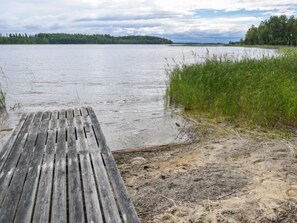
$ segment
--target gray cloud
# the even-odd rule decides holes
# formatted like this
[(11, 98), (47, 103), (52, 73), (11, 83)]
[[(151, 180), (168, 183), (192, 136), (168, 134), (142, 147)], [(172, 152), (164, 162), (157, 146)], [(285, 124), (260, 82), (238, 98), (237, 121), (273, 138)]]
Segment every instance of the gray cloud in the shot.
[[(165, 36), (176, 41), (185, 42), (203, 41), (207, 42), (206, 40), (215, 42), (233, 40), (243, 37), (246, 30), (253, 24), (258, 25), (261, 20), (269, 18), (270, 15), (275, 15), (284, 13), (288, 15), (296, 15), (297, 11), (297, 3), (294, 3), (290, 0), (264, 0), (259, 2), (258, 0), (226, 0), (222, 1), (218, 0), (189, 0), (185, 1), (169, 0), (156, 1), (148, 0), (141, 0), (137, 1), (127, 0), (29, 0), (0, 0), (0, 4), (5, 7), (0, 16), (0, 33), (19, 32), (35, 33), (42, 32), (54, 32), (87, 33), (91, 34), (98, 33), (116, 35), (156, 35)], [(207, 15), (211, 12), (212, 16)], [(201, 13), (203, 9), (205, 14)]]
[(77, 19), (74, 20), (74, 22), (82, 22), (101, 21), (122, 21), (141, 20), (152, 20), (167, 19), (171, 18), (172, 19), (177, 18), (182, 15), (168, 12), (155, 12), (153, 13), (137, 15), (126, 14), (116, 15), (99, 16), (94, 18), (88, 17), (84, 17)]

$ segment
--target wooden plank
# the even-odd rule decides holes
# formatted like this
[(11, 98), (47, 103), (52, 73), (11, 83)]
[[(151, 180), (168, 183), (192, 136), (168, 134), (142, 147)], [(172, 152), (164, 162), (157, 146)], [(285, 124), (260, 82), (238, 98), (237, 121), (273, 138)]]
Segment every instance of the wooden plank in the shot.
[(69, 217), (68, 222), (84, 222), (85, 220), (84, 212), (83, 207), (83, 201), (81, 183), (80, 178), (79, 165), (76, 147), (76, 142), (75, 129), (73, 125), (74, 124), (73, 115), (73, 110), (68, 110), (67, 113), (67, 140), (68, 162), (68, 193), (69, 207), (68, 205), (69, 213)]
[(26, 120), (22, 129), (20, 135), (23, 135), (23, 138), (17, 138), (17, 144), (15, 143), (12, 150), (7, 159), (3, 165), (0, 176), (0, 209), (1, 207), (4, 199), (6, 195), (7, 189), (15, 170), (15, 166), (17, 163), (22, 150), (23, 150), (23, 146), (26, 140), (27, 133), (24, 132), (24, 130), (28, 129), (32, 123), (33, 118), (35, 114), (31, 114)]
[(74, 117), (78, 117), (81, 116), (81, 112), (79, 108), (75, 108), (74, 111)]
[(21, 131), (21, 129), (26, 126), (24, 126), (26, 122), (27, 114), (23, 114), (20, 119), (20, 120), (18, 124), (15, 128), (6, 144), (5, 144), (0, 152), (0, 170), (1, 170), (5, 162), (13, 147), (16, 143), (17, 141), (21, 141), (22, 135), (20, 135)]
[[(0, 210), (2, 206), (2, 205), (8, 190), (8, 188), (10, 184), (12, 178), (14, 174), (16, 167), (17, 166), (15, 166), (6, 169), (10, 169), (7, 171), (5, 170), (6, 168), (4, 168), (0, 175), (1, 180), (0, 181), (0, 189), (1, 187), (0, 194)], [(25, 144), (26, 140), (27, 137), (24, 137), (21, 142), (22, 147)], [(16, 162), (16, 164), (17, 164), (20, 154), (16, 154), (19, 155), (12, 160)], [(7, 162), (7, 164), (9, 164), (12, 162)], [(6, 167), (6, 164), (5, 166)], [(10, 165), (7, 165), (8, 166)]]
[(26, 137), (28, 133), (27, 133), (33, 123), (34, 113), (31, 113), (27, 118), (25, 122), (23, 127), (20, 132), (16, 142), (14, 144), (11, 152), (8, 156), (5, 162), (6, 163), (1, 164), (2, 166), (0, 177), (0, 208), (6, 195), (7, 189), (15, 170), (15, 168), (23, 149), (23, 145), (25, 144), (27, 137)]
[(59, 125), (57, 142), (56, 155), (54, 175), (52, 204), (51, 217), (51, 222), (67, 222), (67, 202), (66, 173), (66, 127), (65, 129), (66, 123), (66, 117), (65, 110), (61, 110), (59, 113), (59, 117), (58, 124)]
[[(68, 120), (72, 120), (72, 119), (74, 116), (74, 110), (72, 109), (67, 109), (67, 118)], [(72, 124), (74, 123), (72, 122), (71, 122)]]
[(104, 219), (106, 223), (113, 223), (122, 222), (120, 216), (117, 206), (107, 174), (98, 148), (96, 140), (91, 130), (91, 127), (88, 118), (87, 114), (82, 109), (85, 131), (86, 131), (88, 148), (90, 148), (90, 153), (91, 161), (93, 164), (94, 173), (99, 193), (99, 197), (103, 211)]
[(81, 111), (82, 117), (87, 117), (88, 116), (88, 112), (87, 108), (83, 107), (82, 106)]
[(36, 140), (37, 134), (39, 128), (41, 123), (42, 113), (40, 112), (36, 114), (33, 123), (33, 125), (30, 130), (27, 141), (24, 148), (14, 174), (10, 185), (9, 186), (8, 191), (0, 211), (0, 222), (12, 222), (15, 216), (15, 212), (23, 187), (25, 180), (27, 176), (28, 167), (31, 161), (32, 156), (31, 155), (33, 151)]
[(94, 132), (101, 151), (104, 162), (106, 166), (107, 173), (109, 174), (109, 178), (112, 184), (113, 189), (116, 197), (123, 221), (126, 223), (138, 223), (139, 220), (133, 205), (130, 199), (126, 189), (123, 181), (118, 170), (112, 154), (106, 143), (104, 136), (102, 132), (98, 121), (96, 117), (95, 113), (92, 108), (88, 107), (87, 110), (92, 123)]
[(81, 176), (83, 184), (83, 189), (85, 204), (85, 208), (87, 220), (89, 222), (99, 223), (103, 223), (102, 215), (98, 198), (98, 195), (95, 181), (91, 164), (90, 156), (89, 155), (82, 123), (81, 114), (79, 109), (74, 109), (75, 119), (75, 124), (77, 131), (77, 146), (78, 150), (81, 169)]
[(66, 118), (66, 113), (65, 109), (61, 109), (63, 110), (60, 110), (58, 115), (58, 119), (63, 120), (67, 119)]
[(38, 135), (34, 151), (32, 155), (32, 159), (31, 163), (29, 167), (27, 176), (17, 210), (15, 218), (15, 222), (30, 222), (32, 216), (33, 210), (35, 203), (35, 199), (37, 192), (42, 163), (46, 140), (48, 127), (51, 114), (50, 112), (44, 112), (43, 114), (41, 126)]
[(55, 156), (56, 136), (56, 132), (58, 112), (54, 111), (52, 114), (48, 131), (48, 135), (44, 159), (42, 166), (42, 170), (37, 196), (36, 203), (34, 211), (33, 220), (31, 220), (35, 223), (46, 222), (50, 222), (50, 210), (51, 202), (52, 186), (53, 180), (54, 162)]
[(16, 166), (18, 162), (23, 149), (23, 147), (27, 139), (28, 132), (33, 124), (34, 114), (35, 113), (31, 113), (27, 118), (16, 142), (13, 146), (12, 150), (7, 159), (3, 165), (0, 176), (0, 208), (6, 195), (9, 183), (11, 182), (11, 178), (13, 177)]

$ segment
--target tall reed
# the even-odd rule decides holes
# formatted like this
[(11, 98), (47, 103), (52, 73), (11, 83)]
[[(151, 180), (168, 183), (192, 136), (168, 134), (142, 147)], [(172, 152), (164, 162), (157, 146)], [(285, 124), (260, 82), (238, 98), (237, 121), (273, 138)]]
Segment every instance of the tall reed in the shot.
[(169, 81), (166, 95), (170, 105), (183, 106), (185, 110), (192, 110), (214, 116), (222, 116), (232, 120), (245, 121), (268, 127), (283, 126), (297, 126), (297, 52), (294, 50), (283, 50), (281, 55), (273, 57), (265, 57), (258, 59), (243, 58), (243, 59), (234, 61), (225, 57), (208, 57), (204, 63), (199, 64), (176, 66), (169, 71)]
[(5, 109), (6, 105), (5, 102), (5, 96), (4, 92), (0, 89), (0, 111), (4, 109)]
[[(3, 92), (1, 82), (0, 83), (0, 112), (6, 108), (5, 97), (5, 93)], [(6, 78), (5, 74), (1, 66), (0, 67), (0, 71), (1, 79), (4, 78)]]

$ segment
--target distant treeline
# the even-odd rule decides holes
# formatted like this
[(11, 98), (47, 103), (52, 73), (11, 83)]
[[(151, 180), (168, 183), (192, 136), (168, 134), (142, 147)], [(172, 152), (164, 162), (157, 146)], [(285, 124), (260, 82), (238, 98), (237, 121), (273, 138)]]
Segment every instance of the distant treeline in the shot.
[(92, 35), (76, 34), (54, 33), (56, 34), (46, 33), (41, 33), (33, 35), (21, 34), (16, 33), (14, 34), (8, 34), (4, 36), (0, 34), (0, 44), (172, 44), (173, 42), (169, 39), (152, 36), (124, 36), (116, 37), (109, 35), (102, 35), (96, 34)]
[(297, 20), (294, 16), (288, 17), (284, 15), (279, 16), (271, 16), (269, 20), (262, 21), (258, 27), (252, 25), (246, 33), (245, 38), (241, 40), (241, 44), (256, 45), (280, 45), (297, 46)]

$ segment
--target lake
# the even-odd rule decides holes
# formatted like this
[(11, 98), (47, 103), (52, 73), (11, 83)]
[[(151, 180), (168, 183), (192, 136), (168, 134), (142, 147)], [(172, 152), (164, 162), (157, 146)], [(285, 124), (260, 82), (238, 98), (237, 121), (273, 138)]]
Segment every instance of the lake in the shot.
[(236, 59), (244, 56), (260, 58), (263, 54), (272, 56), (276, 51), (269, 49), (246, 48), (240, 47), (209, 47), (187, 46), (149, 45), (1, 45), (0, 49), (1, 85), (6, 94), (7, 109), (9, 113), (5, 121), (11, 126), (15, 125), (20, 113), (78, 107), (83, 106), (93, 106), (111, 150), (182, 142), (187, 140), (187, 135), (180, 135), (181, 127), (188, 124), (177, 115), (179, 110), (174, 109), (165, 109), (164, 100), (167, 78), (166, 71), (168, 65), (172, 66), (176, 63), (190, 63), (203, 61), (207, 55), (226, 55)]

